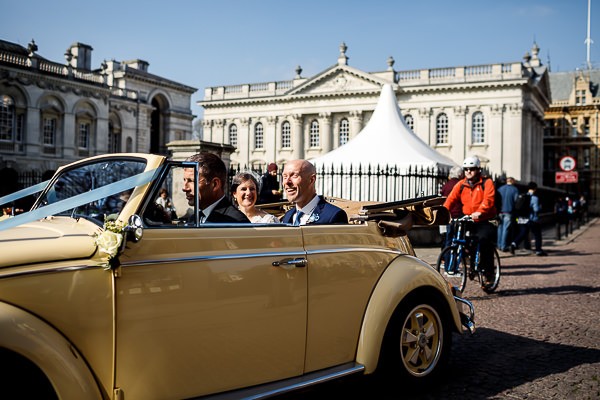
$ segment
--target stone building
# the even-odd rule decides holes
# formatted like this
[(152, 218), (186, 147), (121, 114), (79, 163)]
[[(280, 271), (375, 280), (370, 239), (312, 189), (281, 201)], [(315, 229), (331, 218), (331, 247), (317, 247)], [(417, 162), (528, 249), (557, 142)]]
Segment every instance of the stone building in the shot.
[(76, 42), (65, 51), (65, 63), (51, 62), (37, 54), (38, 47), (33, 40), (27, 48), (0, 39), (0, 171), (16, 171), (19, 175), (25, 171), (52, 171), (65, 164), (81, 158), (105, 153), (128, 152), (145, 152), (168, 154), (167, 142), (192, 138), (191, 96), (197, 89), (147, 72), (150, 63), (142, 60), (103, 62), (99, 68), (92, 69), (92, 46)]
[(542, 149), (543, 145), (544, 112), (550, 102), (550, 91), (547, 68), (540, 63), (538, 46), (534, 45), (523, 61), (481, 65), (402, 71), (395, 71), (392, 56), (387, 61), (387, 68), (379, 72), (364, 72), (349, 65), (346, 44), (341, 44), (336, 64), (311, 77), (302, 77), (302, 68), (298, 66), (293, 80), (209, 87), (205, 89), (204, 99), (198, 102), (204, 109), (203, 139), (207, 141), (233, 145), (236, 149), (231, 155), (231, 163), (246, 166), (258, 166), (273, 161), (283, 165), (288, 159), (317, 157), (343, 145), (359, 133), (371, 117), (384, 84), (392, 85), (407, 124), (430, 146), (460, 164), (467, 155), (478, 155), (491, 173), (511, 175), (522, 181), (536, 180), (541, 182), (543, 171)]
[[(544, 132), (544, 176), (543, 185), (551, 187), (557, 187), (565, 190), (573, 196), (582, 194), (586, 196), (592, 211), (596, 212), (600, 211), (598, 200), (600, 196), (600, 167), (599, 163), (600, 155), (600, 69), (588, 69), (575, 71), (551, 73), (550, 77), (552, 97), (552, 102), (545, 115), (546, 126)], [(559, 169), (559, 160), (566, 156), (572, 156), (576, 161), (575, 170), (578, 174), (577, 182), (569, 183), (556, 183), (556, 173)]]

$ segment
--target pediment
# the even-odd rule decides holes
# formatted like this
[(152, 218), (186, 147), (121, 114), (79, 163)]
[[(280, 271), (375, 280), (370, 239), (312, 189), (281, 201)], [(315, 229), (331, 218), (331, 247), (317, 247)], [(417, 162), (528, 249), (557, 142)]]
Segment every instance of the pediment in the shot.
[(356, 92), (375, 91), (380, 92), (383, 85), (387, 83), (383, 80), (360, 71), (346, 66), (337, 66), (318, 75), (291, 91), (288, 95), (318, 95), (334, 93), (338, 94), (341, 92)]

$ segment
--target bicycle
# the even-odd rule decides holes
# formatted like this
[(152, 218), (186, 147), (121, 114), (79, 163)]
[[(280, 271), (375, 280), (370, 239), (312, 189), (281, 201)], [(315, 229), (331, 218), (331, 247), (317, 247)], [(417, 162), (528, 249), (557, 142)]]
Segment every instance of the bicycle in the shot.
[(470, 235), (468, 225), (473, 223), (473, 219), (469, 216), (465, 216), (451, 222), (453, 226), (453, 234), (451, 244), (443, 249), (437, 260), (437, 270), (448, 282), (457, 287), (460, 292), (464, 292), (468, 276), (470, 280), (478, 279), (482, 289), (487, 293), (491, 293), (496, 290), (499, 284), (501, 267), (499, 254), (494, 248), (494, 256), (493, 271), (485, 271), (481, 268), (480, 261), (481, 257), (480, 248), (480, 244), (478, 238)]

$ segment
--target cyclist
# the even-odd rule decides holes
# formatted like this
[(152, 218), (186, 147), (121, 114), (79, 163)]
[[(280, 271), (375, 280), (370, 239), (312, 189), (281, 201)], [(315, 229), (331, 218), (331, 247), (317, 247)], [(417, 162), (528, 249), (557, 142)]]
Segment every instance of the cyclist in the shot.
[(466, 177), (456, 184), (444, 203), (444, 207), (450, 210), (457, 203), (462, 203), (462, 210), (464, 215), (470, 215), (474, 221), (470, 230), (471, 234), (479, 239), (481, 256), (480, 263), (484, 272), (493, 273), (493, 268), (485, 268), (493, 266), (494, 258), (494, 251), (497, 234), (497, 227), (490, 222), (497, 216), (495, 205), (495, 188), (492, 179), (482, 176), (481, 171), (481, 164), (479, 158), (472, 156), (464, 159), (463, 164), (463, 169)]

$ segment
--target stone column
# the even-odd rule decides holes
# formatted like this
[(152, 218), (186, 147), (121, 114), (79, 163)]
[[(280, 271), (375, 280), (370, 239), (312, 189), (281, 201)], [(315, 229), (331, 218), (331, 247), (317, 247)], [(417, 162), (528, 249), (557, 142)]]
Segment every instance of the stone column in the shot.
[(485, 133), (490, 147), (489, 147), (492, 152), (489, 156), (490, 160), (489, 170), (491, 172), (500, 174), (505, 172), (505, 152), (508, 148), (506, 147), (503, 121), (504, 115), (504, 106), (501, 104), (495, 104), (491, 106), (490, 120), (488, 126), (485, 127)]
[(264, 134), (264, 142), (266, 158), (267, 163), (277, 161), (278, 138), (278, 131), (277, 126), (278, 118), (274, 116), (270, 116), (266, 118), (266, 128)]
[(350, 140), (357, 136), (361, 131), (363, 127), (363, 112), (361, 111), (351, 111), (350, 114), (350, 131), (349, 140)]
[(467, 108), (462, 106), (454, 107), (453, 122), (448, 114), (448, 124), (449, 134), (448, 143), (450, 150), (451, 158), (455, 160), (458, 163), (463, 160), (472, 149), (472, 141), (470, 138), (470, 133), (466, 122)]
[(24, 134), (25, 150), (26, 154), (31, 155), (37, 155), (41, 153), (41, 146), (43, 139), (43, 128), (41, 118), (41, 112), (39, 108), (32, 107), (28, 107), (25, 117), (26, 125)]
[(322, 142), (321, 146), (322, 150), (322, 154), (330, 152), (332, 148), (332, 138), (333, 134), (332, 129), (332, 120), (330, 112), (323, 112), (319, 114), (320, 120), (320, 124), (322, 127)]
[(304, 158), (305, 151), (304, 146), (303, 116), (300, 114), (296, 114), (291, 116), (292, 124), (292, 159), (299, 159)]
[(238, 154), (239, 159), (238, 160), (240, 166), (249, 168), (250, 154), (251, 148), (251, 134), (250, 130), (251, 120), (250, 118), (240, 118), (240, 127), (238, 131), (238, 149), (246, 149), (245, 155), (240, 151)]
[(203, 140), (210, 142), (214, 141), (213, 140), (212, 135), (212, 131), (213, 121), (211, 120), (206, 120), (206, 119), (202, 121), (203, 127)]
[(62, 132), (59, 130), (57, 133), (56, 141), (57, 155), (61, 154), (60, 153), (60, 149), (63, 148), (62, 155), (67, 159), (71, 158), (75, 156), (75, 146), (76, 142), (75, 137), (76, 123), (74, 114), (70, 114), (65, 113), (63, 116), (62, 127)]

